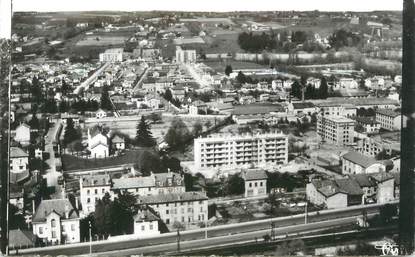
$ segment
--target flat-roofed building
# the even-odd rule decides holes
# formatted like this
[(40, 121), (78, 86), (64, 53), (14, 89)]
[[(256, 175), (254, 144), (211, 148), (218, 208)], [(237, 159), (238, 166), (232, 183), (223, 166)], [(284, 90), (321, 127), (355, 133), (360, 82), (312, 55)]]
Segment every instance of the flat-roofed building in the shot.
[(101, 62), (122, 62), (123, 60), (123, 49), (121, 48), (114, 48), (112, 49), (107, 49), (104, 53), (100, 53), (99, 56), (100, 63)]
[(340, 145), (338, 146), (347, 145), (351, 145), (353, 142), (353, 137), (355, 122), (354, 120), (341, 116), (327, 116), (319, 115), (317, 119), (317, 132), (320, 137), (324, 141), (331, 144)]
[(192, 49), (186, 50), (179, 46), (177, 46), (176, 49), (176, 62), (181, 63), (195, 63), (196, 61), (196, 50)]
[(249, 166), (253, 164), (259, 167), (269, 165), (282, 165), (287, 163), (288, 159), (288, 136), (280, 132), (273, 133), (236, 135), (228, 134), (220, 134), (214, 135), (204, 138), (198, 138), (194, 140), (194, 154), (195, 166), (200, 169), (209, 168), (222, 168), (220, 167), (231, 168), (245, 166)]
[(401, 113), (391, 109), (377, 109), (376, 112), (376, 121), (380, 124), (381, 128), (392, 131), (396, 130), (400, 130), (401, 128), (402, 121), (401, 120)]

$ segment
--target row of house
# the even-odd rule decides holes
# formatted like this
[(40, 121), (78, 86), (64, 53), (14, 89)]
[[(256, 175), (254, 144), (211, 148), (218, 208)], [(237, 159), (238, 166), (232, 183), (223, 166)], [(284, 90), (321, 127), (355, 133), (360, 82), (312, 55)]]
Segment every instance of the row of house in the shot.
[(346, 178), (331, 180), (327, 179), (323, 180), (313, 180), (307, 184), (306, 189), (307, 200), (318, 206), (323, 206), (329, 209), (344, 208), (353, 205), (357, 205), (376, 202), (379, 203), (386, 203), (394, 200), (399, 199), (399, 188), (400, 182), (399, 177), (399, 173), (395, 173), (377, 172), (379, 173), (350, 175)]

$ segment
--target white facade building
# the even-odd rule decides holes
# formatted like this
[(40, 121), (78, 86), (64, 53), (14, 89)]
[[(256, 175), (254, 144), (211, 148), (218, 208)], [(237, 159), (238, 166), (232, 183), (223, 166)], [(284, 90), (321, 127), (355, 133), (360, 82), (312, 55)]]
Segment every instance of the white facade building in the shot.
[(133, 217), (134, 219), (134, 234), (140, 236), (141, 239), (141, 237), (145, 237), (159, 235), (160, 233), (158, 225), (160, 218), (151, 211), (148, 209), (144, 209), (142, 210), (138, 210), (137, 214)]
[(177, 46), (176, 49), (176, 62), (181, 63), (195, 63), (196, 61), (196, 50), (193, 49), (189, 50), (184, 50), (179, 46)]
[(95, 208), (96, 202), (104, 197), (106, 193), (110, 193), (111, 186), (110, 175), (89, 175), (87, 176), (82, 176), (80, 179), (80, 199), (82, 210), (83, 215), (87, 216), (90, 212), (95, 212)]
[(15, 135), (13, 139), (17, 142), (18, 142), (22, 145), (26, 145), (30, 144), (30, 126), (24, 123), (17, 127), (15, 131)]
[(141, 196), (137, 199), (141, 205), (146, 205), (150, 207), (156, 212), (166, 225), (173, 225), (175, 221), (185, 225), (190, 224), (205, 223), (208, 218), (208, 199), (206, 195), (200, 192), (182, 192), (184, 193), (172, 194), (166, 194), (147, 196)]
[(369, 157), (354, 151), (350, 151), (341, 157), (342, 163), (342, 174), (363, 174), (383, 172), (386, 170), (385, 165), (381, 162)]
[(22, 173), (28, 169), (29, 158), (29, 154), (22, 150), (21, 148), (17, 147), (11, 147), (10, 150), (10, 172), (13, 173)]
[(194, 139), (194, 154), (195, 166), (198, 168), (215, 168), (226, 167), (228, 168), (246, 166), (253, 164), (258, 166), (275, 165), (282, 165), (287, 163), (288, 159), (288, 137), (282, 133), (268, 133), (264, 134), (230, 135), (229, 134), (217, 135), (213, 135), (210, 137)]
[(67, 243), (80, 243), (80, 220), (78, 212), (72, 205), (68, 199), (53, 199), (51, 200), (43, 200), (37, 208), (33, 216), (32, 222), (33, 228), (33, 234), (45, 242), (57, 244), (64, 242)]
[(397, 130), (401, 130), (401, 126), (402, 122), (400, 113), (391, 109), (380, 109), (376, 110), (376, 121), (380, 124), (381, 128), (392, 131)]
[(245, 197), (264, 196), (267, 194), (267, 181), (268, 177), (265, 171), (261, 169), (250, 169), (242, 172), (242, 176), (245, 182)]
[(328, 116), (318, 115), (317, 122), (317, 133), (323, 141), (327, 142), (331, 144), (340, 145), (350, 145), (353, 143), (353, 139), (355, 122), (354, 120), (341, 116)]
[(102, 134), (99, 130), (95, 131), (91, 134), (90, 130), (88, 128), (88, 149), (90, 152), (90, 157), (93, 158), (105, 158), (109, 156), (109, 141), (107, 136)]
[(116, 48), (112, 49), (107, 49), (104, 53), (100, 53), (99, 56), (100, 62), (122, 62), (123, 60), (123, 49), (121, 48)]

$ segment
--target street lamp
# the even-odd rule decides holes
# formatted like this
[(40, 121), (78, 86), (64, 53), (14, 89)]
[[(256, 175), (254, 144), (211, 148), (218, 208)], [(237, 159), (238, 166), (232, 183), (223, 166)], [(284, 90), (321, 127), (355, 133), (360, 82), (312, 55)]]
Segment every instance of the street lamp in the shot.
[(91, 231), (92, 227), (91, 226), (91, 221), (89, 221), (89, 254), (92, 255), (92, 237), (91, 233), (92, 235)]

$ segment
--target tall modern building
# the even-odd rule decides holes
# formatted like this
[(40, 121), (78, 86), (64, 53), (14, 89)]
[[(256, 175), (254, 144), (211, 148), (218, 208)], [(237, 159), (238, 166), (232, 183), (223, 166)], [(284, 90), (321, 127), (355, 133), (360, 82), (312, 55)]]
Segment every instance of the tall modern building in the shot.
[(195, 166), (200, 169), (209, 168), (233, 168), (245, 166), (253, 164), (257, 166), (265, 166), (270, 164), (277, 165), (287, 164), (288, 160), (288, 136), (282, 133), (267, 133), (263, 134), (248, 134), (242, 135), (220, 134), (204, 138), (198, 138), (194, 140), (194, 154)]
[(351, 119), (341, 116), (329, 116), (319, 115), (317, 121), (317, 132), (321, 139), (326, 142), (332, 144), (338, 145), (340, 146), (345, 145), (349, 145), (353, 143), (353, 137), (355, 121)]
[(192, 49), (193, 50), (185, 50), (183, 49), (179, 46), (177, 46), (176, 49), (176, 62), (181, 63), (192, 63), (196, 62), (196, 50)]
[(401, 90), (402, 102), (402, 107), (401, 111), (402, 115), (402, 121), (401, 136), (401, 157), (400, 182), (401, 180), (400, 191), (399, 218), (399, 243), (401, 255), (409, 255), (414, 253), (415, 237), (414, 233), (415, 227), (415, 206), (415, 183), (414, 179), (415, 159), (415, 104), (414, 100), (415, 92), (415, 75), (414, 71), (415, 67), (415, 5), (414, 0), (403, 0), (403, 33), (402, 37), (403, 41), (402, 74), (402, 86)]
[(123, 51), (125, 51), (121, 48), (114, 48), (112, 49), (107, 49), (104, 53), (100, 53), (99, 56), (100, 62), (122, 62), (123, 60)]

